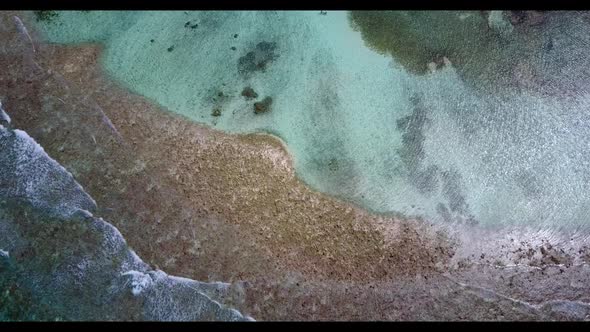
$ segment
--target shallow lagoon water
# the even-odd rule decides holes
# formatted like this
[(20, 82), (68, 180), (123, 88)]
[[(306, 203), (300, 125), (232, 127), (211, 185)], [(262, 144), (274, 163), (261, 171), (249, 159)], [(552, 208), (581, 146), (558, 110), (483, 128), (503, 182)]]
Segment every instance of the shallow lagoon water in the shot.
[[(102, 63), (107, 73), (130, 90), (146, 97), (174, 112), (225, 131), (238, 133), (269, 132), (281, 137), (293, 155), (298, 176), (315, 189), (353, 201), (371, 210), (383, 213), (397, 212), (442, 222), (466, 222), (489, 226), (525, 224), (540, 226), (585, 226), (587, 221), (590, 158), (586, 152), (588, 145), (588, 97), (585, 90), (570, 86), (574, 96), (564, 97), (539, 93), (533, 89), (513, 88), (486, 91), (451, 62), (432, 73), (415, 73), (402, 66), (396, 58), (368, 47), (359, 31), (352, 28), (347, 12), (247, 12), (61, 12), (50, 20), (37, 22), (46, 40), (57, 43), (101, 42), (105, 45)], [(559, 39), (567, 25), (543, 33), (552, 34), (552, 52), (543, 63), (548, 72), (577, 72), (567, 56), (568, 46), (562, 41), (583, 34), (585, 27), (570, 22), (567, 38)], [(254, 103), (271, 96), (270, 112), (254, 114)], [(240, 94), (245, 87), (252, 87), (259, 97), (251, 101)], [(577, 65), (581, 68), (587, 59), (580, 59)], [(575, 49), (584, 49), (583, 39)], [(457, 21), (466, 19), (457, 13)], [(470, 20), (483, 20), (473, 15)]]

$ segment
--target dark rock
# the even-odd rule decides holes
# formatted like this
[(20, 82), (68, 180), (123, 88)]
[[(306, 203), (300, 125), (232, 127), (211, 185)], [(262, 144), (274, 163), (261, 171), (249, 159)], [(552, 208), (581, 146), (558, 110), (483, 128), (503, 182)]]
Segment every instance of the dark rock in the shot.
[(215, 108), (212, 113), (211, 115), (215, 117), (217, 117), (221, 116), (221, 110), (219, 108)]
[(241, 93), (242, 96), (249, 100), (251, 99), (255, 99), (259, 96), (258, 95), (250, 86), (246, 87), (245, 87)]
[(260, 114), (265, 113), (270, 111), (270, 107), (272, 103), (272, 98), (270, 97), (266, 97), (260, 102), (258, 102), (254, 103), (254, 113), (256, 114)]

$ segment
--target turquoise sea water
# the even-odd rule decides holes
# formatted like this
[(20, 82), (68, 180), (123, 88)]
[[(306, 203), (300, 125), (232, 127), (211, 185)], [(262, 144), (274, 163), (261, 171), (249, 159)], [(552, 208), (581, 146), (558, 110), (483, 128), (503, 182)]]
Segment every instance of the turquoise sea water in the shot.
[[(101, 63), (106, 72), (125, 87), (193, 120), (229, 132), (271, 132), (284, 140), (293, 156), (298, 175), (314, 189), (353, 201), (376, 212), (398, 212), (443, 222), (476, 222), (482, 225), (530, 224), (541, 225), (586, 225), (590, 203), (590, 156), (585, 152), (590, 145), (588, 93), (573, 80), (565, 85), (569, 95), (545, 94), (522, 88), (487, 90), (470, 81), (451, 63), (432, 73), (419, 75), (407, 71), (396, 59), (368, 48), (359, 31), (352, 28), (346, 12), (248, 12), (109, 12), (60, 12), (49, 19), (32, 22), (49, 42), (69, 44), (100, 42), (106, 46)], [(576, 78), (589, 60), (583, 56), (589, 34), (574, 16), (552, 28), (533, 32), (551, 42), (551, 47), (535, 54), (536, 66), (521, 63), (515, 55), (516, 71), (509, 76), (518, 83), (554, 84), (544, 76), (561, 74)], [(505, 25), (490, 21), (490, 29), (499, 26), (500, 47), (513, 47), (508, 38), (503, 46), (501, 36), (512, 33)], [(456, 21), (482, 20), (486, 18), (457, 12)], [(263, 112), (255, 112), (255, 104), (267, 97), (273, 98)], [(250, 86), (258, 95), (248, 99), (241, 91)], [(531, 73), (530, 66), (539, 70), (536, 77)], [(465, 44), (475, 50), (480, 45)]]

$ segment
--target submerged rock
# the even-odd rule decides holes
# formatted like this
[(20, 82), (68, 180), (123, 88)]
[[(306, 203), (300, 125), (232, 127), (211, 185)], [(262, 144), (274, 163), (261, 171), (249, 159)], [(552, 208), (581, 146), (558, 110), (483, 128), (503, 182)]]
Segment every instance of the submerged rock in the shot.
[(245, 87), (241, 93), (241, 95), (245, 97), (248, 100), (252, 99), (256, 99), (258, 96), (258, 94), (249, 86), (247, 87)]
[(260, 102), (258, 102), (254, 103), (254, 113), (256, 114), (260, 114), (269, 112), (271, 110), (272, 98), (267, 96)]

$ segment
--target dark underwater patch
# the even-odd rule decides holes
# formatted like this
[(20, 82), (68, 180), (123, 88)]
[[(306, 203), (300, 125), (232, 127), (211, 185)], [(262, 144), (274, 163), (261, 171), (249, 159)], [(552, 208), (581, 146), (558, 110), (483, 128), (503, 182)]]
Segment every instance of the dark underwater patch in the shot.
[[(534, 67), (543, 65), (539, 60), (547, 48), (553, 48), (550, 36), (544, 32), (553, 28), (545, 25), (545, 19), (549, 14), (537, 12), (515, 12), (507, 11), (502, 14), (505, 23), (512, 29), (508, 32), (495, 29), (489, 19), (490, 12), (484, 11), (459, 12), (454, 11), (353, 11), (348, 15), (352, 27), (360, 32), (365, 43), (377, 52), (391, 56), (408, 71), (421, 76), (430, 72), (430, 68), (439, 69), (442, 65), (441, 59), (446, 58), (466, 82), (475, 87), (511, 87), (514, 83), (517, 69), (524, 64)], [(567, 13), (559, 14), (565, 18), (572, 16)]]
[(261, 114), (269, 112), (271, 110), (271, 106), (273, 101), (272, 97), (266, 96), (262, 101), (254, 103), (253, 106), (255, 115), (256, 114)]
[(450, 211), (455, 212), (462, 214), (466, 214), (468, 212), (469, 208), (464, 196), (463, 189), (462, 176), (458, 171), (454, 169), (449, 170), (441, 173), (441, 176), (443, 184), (443, 195), (447, 198)]
[(53, 21), (59, 17), (59, 14), (55, 11), (41, 10), (43, 11), (33, 11), (34, 16), (36, 21), (39, 22), (49, 23)]
[(397, 152), (409, 172), (412, 173), (419, 168), (425, 154), (423, 148), (423, 144), (425, 139), (424, 128), (429, 121), (426, 115), (426, 110), (419, 96), (415, 95), (410, 99), (413, 105), (413, 109), (411, 114), (396, 121), (397, 129), (402, 132), (402, 146)]
[(263, 41), (263, 42), (258, 43), (254, 49), (238, 59), (238, 71), (241, 75), (246, 76), (256, 72), (264, 72), (269, 64), (270, 63), (275, 60), (279, 55), (275, 53), (276, 47), (276, 43)]

